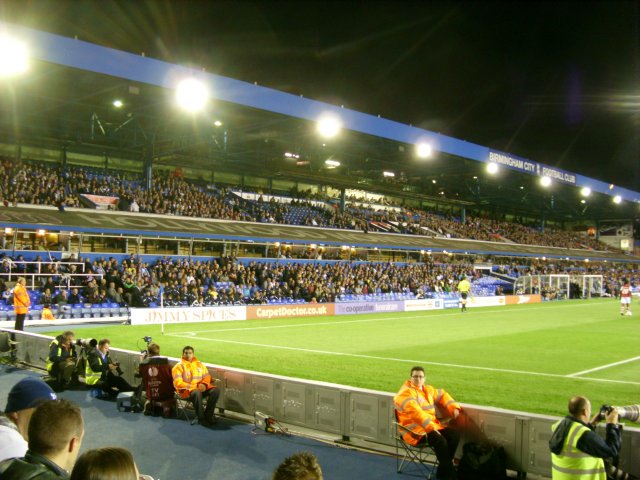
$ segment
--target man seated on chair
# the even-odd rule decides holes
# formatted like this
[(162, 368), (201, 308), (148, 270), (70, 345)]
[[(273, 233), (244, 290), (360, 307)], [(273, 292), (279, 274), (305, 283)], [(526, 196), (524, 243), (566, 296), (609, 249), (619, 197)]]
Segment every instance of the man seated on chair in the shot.
[(425, 385), (425, 373), (423, 367), (417, 366), (411, 369), (411, 378), (404, 383), (394, 398), (394, 404), (398, 421), (401, 426), (408, 430), (403, 436), (403, 440), (410, 445), (417, 446), (425, 442), (433, 448), (439, 463), (437, 474), (437, 479), (454, 479), (454, 471), (453, 460), (460, 438), (459, 432), (443, 424), (436, 414), (436, 409), (452, 419), (456, 419), (460, 413), (462, 408), (444, 389), (436, 389), (430, 385)]
[[(143, 379), (140, 388), (140, 404), (144, 404), (144, 411), (145, 415), (155, 414), (156, 410), (161, 409), (162, 417), (172, 417), (175, 406), (175, 392), (173, 381), (172, 370), (167, 357), (160, 356), (160, 346), (156, 343), (149, 343), (147, 349), (147, 354), (139, 365), (139, 376)], [(146, 393), (146, 403), (141, 400), (142, 393)]]
[[(200, 361), (195, 358), (193, 346), (186, 346), (183, 348), (181, 361), (174, 366), (172, 370), (173, 380), (174, 387), (181, 398), (186, 399), (192, 402), (197, 413), (199, 422), (204, 426), (210, 426), (217, 422), (214, 413), (215, 406), (220, 394), (219, 390), (212, 385), (212, 379), (206, 367)], [(203, 398), (207, 398), (206, 409), (203, 408)]]
[(100, 387), (104, 392), (113, 397), (117, 396), (121, 392), (129, 392), (134, 391), (134, 387), (129, 384), (122, 376), (123, 372), (120, 368), (119, 363), (114, 362), (109, 355), (110, 345), (110, 340), (105, 338), (100, 340), (95, 347), (88, 351), (87, 356), (87, 361), (85, 367), (85, 382), (88, 387)]
[(54, 378), (61, 389), (65, 389), (78, 383), (78, 374), (77, 370), (78, 366), (76, 349), (74, 344), (75, 340), (75, 334), (71, 331), (66, 331), (62, 334), (57, 336), (49, 345), (49, 352), (46, 364), (47, 371), (52, 378)]

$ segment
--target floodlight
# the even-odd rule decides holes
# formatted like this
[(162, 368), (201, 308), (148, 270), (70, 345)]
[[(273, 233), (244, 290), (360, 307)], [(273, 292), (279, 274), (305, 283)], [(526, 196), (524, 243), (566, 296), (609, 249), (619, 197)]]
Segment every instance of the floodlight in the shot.
[(383, 176), (386, 177), (395, 177), (395, 173), (390, 171), (383, 171)]
[(580, 201), (581, 204), (586, 204), (586, 200), (582, 199)]
[(10, 227), (5, 227), (4, 232), (7, 235), (9, 235), (13, 233), (13, 229)]
[(416, 154), (418, 158), (424, 159), (429, 158), (432, 154), (432, 149), (431, 145), (427, 143), (422, 142), (417, 144), (416, 145)]
[(342, 127), (342, 124), (338, 117), (332, 116), (323, 116), (318, 120), (317, 125), (317, 130), (320, 135), (325, 138), (332, 138), (339, 134)]
[(330, 159), (326, 159), (328, 160), (325, 160), (325, 165), (327, 165), (327, 167), (335, 168), (341, 165), (340, 161)]
[(123, 102), (121, 100), (117, 99), (113, 101), (112, 105), (116, 108), (121, 108), (123, 106)]
[(217, 120), (215, 121), (214, 122), (214, 126), (218, 127), (222, 126), (222, 122), (218, 120)]
[(178, 105), (190, 112), (195, 113), (203, 109), (208, 101), (209, 93), (205, 85), (200, 81), (194, 78), (187, 78), (179, 83), (176, 89), (176, 98)]
[(28, 55), (26, 45), (18, 40), (5, 36), (0, 38), (0, 76), (9, 76), (22, 74), (28, 70)]
[(499, 167), (497, 163), (493, 162), (489, 162), (486, 167), (487, 172), (492, 175), (497, 173), (499, 169)]
[(551, 185), (552, 181), (550, 177), (546, 176), (541, 176), (540, 179), (540, 185), (544, 187), (548, 187)]
[(584, 197), (586, 197), (590, 196), (591, 192), (591, 189), (588, 187), (583, 187), (581, 190), (581, 195)]
[(613, 197), (613, 202), (616, 204), (620, 204), (622, 201), (622, 197), (619, 195), (617, 195)]

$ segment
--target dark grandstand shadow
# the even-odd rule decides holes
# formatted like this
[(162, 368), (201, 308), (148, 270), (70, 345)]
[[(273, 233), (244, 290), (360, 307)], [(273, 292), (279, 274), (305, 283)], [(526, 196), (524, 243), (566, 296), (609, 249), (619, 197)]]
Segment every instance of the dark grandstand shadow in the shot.
[[(183, 420), (146, 416), (140, 413), (119, 412), (114, 402), (91, 397), (89, 390), (83, 390), (59, 392), (60, 397), (74, 401), (81, 406), (85, 423), (85, 435), (81, 451), (108, 445), (121, 446), (132, 451), (140, 471), (161, 480), (180, 480), (184, 479), (203, 480), (225, 479), (232, 480), (268, 480), (276, 466), (286, 457), (300, 450), (311, 451), (317, 456), (322, 466), (325, 478), (335, 480), (365, 478), (373, 480), (384, 480), (396, 477), (394, 458), (354, 451), (302, 437), (253, 432), (253, 426), (223, 417), (215, 428), (205, 428), (199, 425), (191, 425)], [(43, 377), (40, 373), (0, 365), (0, 408), (4, 408), (9, 390), (19, 380), (27, 376)]]

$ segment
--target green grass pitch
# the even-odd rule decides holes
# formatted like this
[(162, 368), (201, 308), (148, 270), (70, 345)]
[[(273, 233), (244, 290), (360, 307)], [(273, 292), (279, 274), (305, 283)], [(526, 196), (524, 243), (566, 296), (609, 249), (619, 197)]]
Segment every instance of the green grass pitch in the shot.
[(458, 310), (244, 321), (214, 323), (168, 324), (162, 336), (159, 326), (105, 326), (78, 329), (77, 337), (110, 338), (113, 347), (136, 350), (143, 346), (142, 336), (149, 335), (161, 346), (162, 354), (178, 357), (184, 345), (193, 345), (199, 359), (213, 364), (391, 392), (395, 392), (408, 376), (412, 365), (424, 365), (428, 383), (444, 388), (460, 402), (563, 416), (570, 395), (579, 394), (589, 396), (594, 406), (605, 403), (623, 405), (640, 403), (640, 309), (631, 316), (620, 317), (618, 301), (600, 299), (588, 301), (554, 302), (530, 305), (478, 308), (462, 313)]

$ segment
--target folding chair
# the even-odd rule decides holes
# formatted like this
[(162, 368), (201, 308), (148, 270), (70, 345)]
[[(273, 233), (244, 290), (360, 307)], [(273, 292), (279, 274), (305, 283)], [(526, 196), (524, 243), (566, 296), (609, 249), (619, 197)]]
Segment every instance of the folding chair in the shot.
[(184, 418), (191, 425), (195, 425), (198, 421), (197, 412), (196, 412), (188, 398), (186, 399), (181, 397), (179, 393), (176, 392), (174, 397), (176, 402), (176, 419)]
[(438, 461), (432, 448), (426, 441), (426, 439), (417, 446), (411, 445), (404, 440), (403, 435), (411, 430), (404, 427), (399, 423), (397, 411), (394, 410), (394, 420), (393, 424), (395, 428), (396, 458), (397, 473), (403, 473), (409, 465), (413, 465), (418, 474), (429, 480), (435, 477)]

